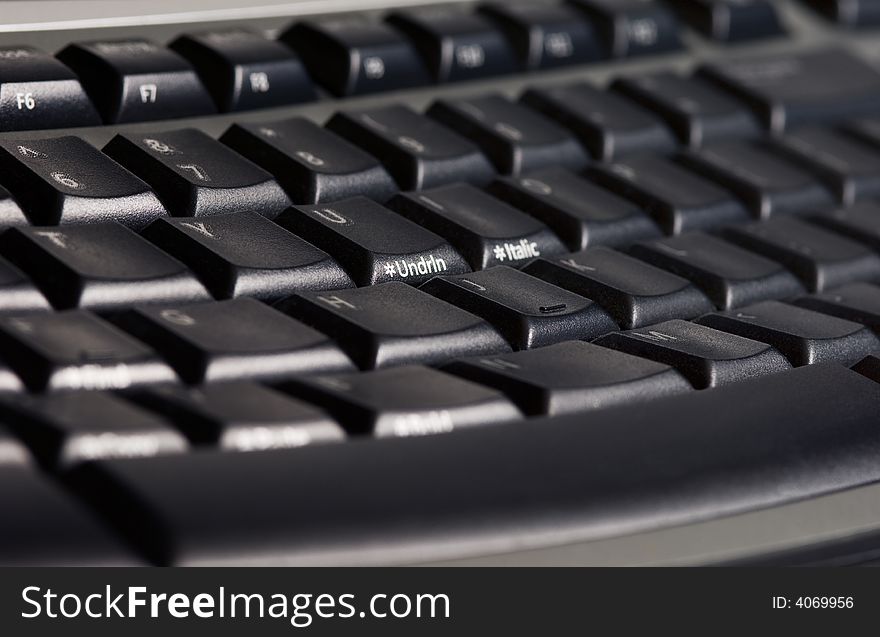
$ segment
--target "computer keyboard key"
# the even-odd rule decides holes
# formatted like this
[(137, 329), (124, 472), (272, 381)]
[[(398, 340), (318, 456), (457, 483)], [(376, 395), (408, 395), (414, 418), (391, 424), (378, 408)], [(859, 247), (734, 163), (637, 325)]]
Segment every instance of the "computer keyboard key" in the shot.
[(286, 120), (260, 124), (236, 123), (224, 133), (220, 140), (237, 152), (271, 173), (295, 204), (308, 204), (332, 202), (356, 196), (366, 196), (382, 203), (397, 192), (397, 186), (391, 176), (377, 159), (341, 137), (304, 118), (291, 118)]
[(659, 72), (648, 75), (620, 78), (613, 83), (613, 89), (640, 103), (643, 107), (662, 116), (684, 144), (692, 148), (697, 148), (706, 143), (726, 138), (740, 138), (755, 137), (760, 132), (757, 120), (746, 106), (700, 78), (683, 76), (672, 72)]
[(96, 514), (65, 490), (31, 467), (19, 466), (0, 466), (0, 508), (6, 512), (0, 531), (0, 564), (7, 566), (122, 566), (142, 565), (144, 560), (134, 554), (116, 533), (110, 532)]
[(79, 463), (100, 459), (141, 457), (161, 454), (186, 452), (189, 446), (185, 438), (167, 422), (147, 411), (139, 408), (110, 392), (82, 391), (70, 391), (35, 397), (20, 397), (0, 403), (0, 419), (10, 423), (17, 435), (25, 441), (44, 467), (52, 471), (64, 471)]
[(563, 168), (550, 168), (530, 173), (527, 177), (503, 178), (492, 183), (489, 190), (492, 194), (531, 215), (547, 225), (566, 245), (569, 249), (575, 251), (599, 245), (618, 246), (661, 235), (660, 230), (650, 217), (631, 202)]
[(747, 205), (754, 215), (762, 219), (781, 214), (801, 214), (833, 207), (834, 201), (832, 195), (815, 174), (805, 170), (768, 146), (752, 142), (730, 141), (710, 144), (701, 150), (685, 153), (681, 159), (688, 167), (733, 192)]
[(149, 226), (143, 233), (144, 237), (188, 266), (199, 278), (215, 298), (224, 299), (245, 296), (267, 301), (275, 301), (301, 290), (327, 290), (353, 286), (352, 281), (337, 263), (324, 252), (275, 223), (255, 213), (244, 212), (212, 216), (199, 221), (184, 218), (162, 219)]
[(606, 57), (605, 46), (593, 24), (576, 10), (568, 6), (539, 3), (514, 3), (492, 2), (479, 7), (478, 11), (496, 23), (507, 38), (519, 58), (520, 66), (527, 70), (548, 69), (591, 62)]
[(326, 409), (352, 434), (369, 434), (376, 437), (408, 437), (441, 434), (476, 426), (493, 425), (515, 422), (522, 419), (521, 413), (501, 392), (431, 368), (414, 365), (341, 376), (326, 376), (299, 380), (286, 385), (285, 389)]
[(519, 61), (512, 47), (502, 32), (495, 24), (479, 14), (444, 8), (394, 11), (385, 19), (390, 25), (407, 36), (412, 42), (424, 60), (433, 80), (438, 83), (454, 82), (484, 78), (512, 73), (520, 69)]
[(5, 468), (14, 467), (27, 467), (31, 462), (31, 454), (21, 441), (17, 437), (13, 435), (5, 425), (0, 424), (0, 472)]
[(164, 303), (200, 301), (210, 299), (205, 289), (184, 265), (121, 224), (108, 222), (104, 223), (57, 227), (14, 228), (0, 235), (0, 253), (27, 273), (56, 308), (65, 309), (78, 307), (103, 312), (118, 310), (140, 303)]
[(701, 74), (747, 102), (759, 116), (764, 126), (774, 133), (780, 134), (799, 125), (829, 123), (875, 112), (880, 108), (880, 73), (862, 60), (847, 52), (835, 48), (803, 53), (775, 54), (771, 57), (726, 60), (711, 63), (700, 70)]
[(104, 147), (104, 152), (149, 183), (173, 215), (195, 217), (234, 212), (252, 211), (272, 218), (290, 205), (290, 200), (270, 174), (203, 132), (195, 129), (179, 129), (174, 131), (118, 134)]
[(0, 357), (10, 365), (31, 391), (38, 392), (48, 390), (121, 390), (144, 385), (178, 382), (175, 374), (152, 349), (117, 328), (85, 310), (69, 310), (64, 312), (18, 315), (0, 317)]
[(332, 256), (348, 273), (357, 285), (369, 285), (389, 281), (402, 281), (415, 286), (437, 274), (455, 274), (471, 271), (464, 258), (441, 237), (365, 197), (357, 197), (328, 205), (291, 207), (275, 221)]
[(825, 292), (817, 293), (796, 299), (792, 302), (801, 307), (833, 316), (867, 326), (876, 332), (880, 332), (880, 287), (865, 283), (853, 283)]
[(469, 184), (454, 184), (426, 191), (400, 194), (387, 203), (389, 207), (419, 225), (443, 237), (451, 243), (465, 259), (474, 271), (497, 265), (520, 266), (537, 257), (562, 253), (566, 250), (559, 239), (541, 222), (506, 203)]
[(784, 356), (770, 345), (752, 339), (721, 331), (702, 325), (681, 320), (673, 320), (637, 330), (613, 333), (596, 340), (597, 344), (673, 366), (690, 381), (696, 389), (712, 388), (790, 369), (791, 366)]
[(875, 0), (805, 0), (807, 4), (822, 14), (827, 18), (843, 26), (854, 27), (874, 27), (880, 24), (880, 3)]
[(358, 95), (423, 86), (431, 83), (428, 71), (412, 44), (401, 34), (384, 24), (355, 18), (336, 18), (332, 20), (299, 22), (280, 35), (282, 41), (296, 50), (314, 79), (337, 97)]
[(682, 47), (679, 35), (679, 24), (674, 14), (663, 4), (650, 0), (571, 0), (572, 4), (585, 11), (598, 25), (606, 41), (610, 43), (613, 57), (626, 57), (675, 51)]
[(0, 226), (5, 227), (24, 225), (28, 225), (28, 220), (24, 213), (8, 191), (0, 185)]
[(282, 106), (315, 100), (317, 96), (311, 80), (302, 62), (287, 46), (245, 29), (234, 29), (202, 32), (179, 36), (168, 47), (187, 59), (193, 66), (220, 111), (225, 112)]
[(0, 47), (0, 131), (11, 131), (100, 125), (100, 118), (76, 76), (71, 70), (47, 54), (34, 48), (25, 46)]
[(58, 58), (76, 73), (105, 122), (109, 124), (189, 117), (214, 113), (217, 109), (191, 65), (180, 55), (155, 43), (141, 39), (84, 42), (69, 45), (57, 54)]
[(840, 208), (828, 214), (819, 214), (809, 217), (809, 221), (820, 225), (860, 243), (866, 244), (875, 250), (880, 250), (880, 203), (872, 200), (864, 200), (846, 208)]
[(365, 110), (336, 113), (327, 124), (328, 128), (380, 159), (402, 190), (420, 190), (458, 181), (484, 185), (492, 179), (494, 171), (489, 161), (472, 142), (424, 115), (402, 105), (392, 105)]
[(522, 102), (572, 131), (595, 158), (601, 161), (610, 161), (628, 154), (647, 152), (673, 152), (678, 145), (672, 133), (660, 118), (648, 110), (614, 92), (604, 91), (585, 83), (568, 85), (529, 89), (521, 97)]
[(435, 365), (458, 357), (488, 355), (510, 351), (503, 338), (482, 319), (417, 289), (399, 282), (390, 282), (381, 285), (323, 293), (315, 292), (302, 293), (281, 302), (275, 307), (321, 330), (337, 342), (362, 370), (410, 364)]
[(866, 246), (801, 220), (790, 218), (779, 218), (763, 223), (725, 229), (724, 236), (729, 240), (781, 263), (798, 277), (811, 292), (823, 291), (849, 283), (863, 281), (880, 281), (880, 257)]
[(707, 297), (688, 280), (617, 251), (602, 247), (553, 257), (543, 257), (532, 261), (524, 268), (524, 272), (594, 301), (602, 306), (623, 329), (634, 329), (677, 318), (691, 319), (712, 310), (713, 306)]
[(488, 357), (463, 359), (449, 364), (443, 370), (503, 392), (528, 416), (557, 415), (586, 412), (640, 402), (691, 391), (692, 387), (677, 371), (666, 365), (593, 344), (580, 341), (570, 341), (517, 353)]
[(507, 266), (497, 266), (487, 270), (456, 276), (439, 276), (422, 285), (420, 289), (476, 315), (480, 316), (493, 325), (507, 340), (516, 351), (544, 346), (568, 340), (590, 339), (617, 329), (617, 325), (597, 303), (552, 284)]
[(690, 233), (681, 236), (634, 245), (630, 251), (633, 256), (691, 281), (706, 294), (718, 309), (727, 310), (764, 300), (785, 299), (801, 295), (806, 290), (795, 276), (778, 263), (731, 243), (703, 233)]
[(427, 114), (477, 144), (499, 172), (508, 175), (514, 175), (550, 166), (562, 166), (575, 170), (583, 168), (588, 160), (584, 149), (569, 132), (537, 112), (497, 94), (492, 94), (484, 97), (437, 101), (428, 109)]
[(880, 148), (874, 149), (864, 143), (829, 129), (806, 127), (790, 133), (779, 140), (777, 147), (790, 158), (812, 172), (819, 174), (828, 187), (835, 193), (837, 199), (845, 205), (850, 205), (857, 200), (880, 195)]
[(17, 267), (0, 255), (0, 314), (19, 314), (34, 311), (41, 311), (48, 310), (50, 306), (47, 300), (28, 277), (23, 274)]
[(734, 312), (709, 314), (697, 320), (700, 324), (769, 344), (785, 355), (794, 367), (824, 362), (838, 362), (848, 366), (854, 364), (865, 356), (880, 349), (880, 339), (868, 328), (863, 325), (803, 308), (775, 301), (768, 301), (741, 308)]
[(745, 207), (728, 191), (673, 161), (660, 156), (645, 155), (626, 159), (622, 159), (612, 164), (595, 166), (588, 174), (601, 184), (620, 195), (633, 201), (650, 214), (665, 233), (671, 235), (700, 230), (711, 230), (732, 224), (748, 222), (751, 218)]
[(119, 326), (156, 349), (175, 369), (183, 380), (190, 384), (247, 379), (276, 380), (304, 373), (329, 373), (354, 369), (347, 357), (321, 333), (288, 317), (255, 299), (242, 298), (225, 301), (177, 306), (138, 307), (113, 319)]
[(195, 388), (169, 387), (152, 388), (129, 397), (140, 405), (156, 412), (172, 422), (196, 444), (217, 446), (225, 451), (256, 451), (299, 447), (304, 445), (339, 441), (345, 437), (340, 426), (317, 408), (280, 392), (249, 381), (214, 383)]
[(771, 0), (673, 0), (672, 4), (682, 18), (692, 27), (705, 36), (719, 42), (736, 43), (758, 39), (784, 35), (786, 30), (777, 12), (776, 3)]
[(0, 169), (3, 173), (3, 180), (10, 189), (32, 223), (36, 225), (52, 225), (115, 220), (134, 228), (139, 228), (168, 213), (148, 185), (84, 140), (73, 135), (52, 138), (18, 141), (8, 140), (0, 141)]

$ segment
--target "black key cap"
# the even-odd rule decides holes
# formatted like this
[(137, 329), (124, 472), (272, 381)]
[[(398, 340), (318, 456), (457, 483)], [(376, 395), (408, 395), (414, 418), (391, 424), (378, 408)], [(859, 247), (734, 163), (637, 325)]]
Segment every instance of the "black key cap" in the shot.
[(439, 8), (435, 9), (408, 11), (396, 11), (387, 18), (388, 23), (408, 36), (425, 61), (429, 71), (435, 82), (442, 83), (476, 79), (511, 73), (519, 69), (518, 59), (502, 32), (492, 22), (477, 14)]
[(397, 280), (416, 285), (437, 274), (455, 274), (470, 271), (463, 257), (441, 237), (364, 197), (357, 197), (326, 206), (301, 206), (289, 209), (277, 219), (279, 223), (334, 257), (346, 270), (357, 285), (371, 285), (382, 282)]
[(204, 133), (195, 129), (180, 129), (173, 131), (141, 134), (131, 133), (118, 134), (105, 146), (104, 151), (150, 184), (158, 194), (167, 208), (176, 216), (201, 216), (234, 212), (252, 211), (272, 218), (291, 204), (284, 192), (268, 173)]
[(880, 351), (880, 339), (867, 327), (846, 320), (775, 301), (767, 301), (742, 308), (735, 312), (709, 314), (699, 319), (699, 323), (727, 332), (764, 342), (776, 348), (795, 366), (834, 361), (848, 365), (852, 365), (873, 351)]
[(71, 310), (63, 312), (0, 317), (0, 357), (10, 365), (32, 391), (87, 389), (125, 389), (142, 385), (176, 382), (176, 375), (156, 354), (153, 350), (110, 324), (83, 310)]
[(564, 129), (538, 113), (497, 94), (473, 99), (441, 100), (436, 102), (428, 109), (427, 114), (477, 144), (494, 165), (499, 173), (513, 175), (550, 166), (563, 166), (577, 171), (587, 164), (587, 155), (579, 143)]
[(417, 224), (447, 239), (465, 259), (473, 270), (478, 270), (501, 264), (519, 266), (536, 257), (563, 253), (565, 249), (557, 237), (538, 220), (468, 184), (455, 184), (419, 193), (403, 193), (391, 200), (388, 206)]
[(614, 89), (636, 101), (649, 110), (662, 116), (683, 143), (692, 148), (696, 148), (708, 142), (726, 138), (743, 138), (756, 136), (759, 132), (757, 121), (747, 107), (700, 78), (686, 77), (670, 72), (660, 72), (655, 74), (619, 79), (612, 84)]
[(6, 189), (0, 186), (0, 227), (6, 227), (29, 224), (27, 218), (19, 206)]
[(2, 413), (17, 433), (28, 445), (46, 468), (57, 471), (64, 471), (79, 463), (98, 459), (131, 458), (188, 451), (189, 446), (185, 438), (168, 423), (149, 412), (135, 406), (109, 392), (76, 391), (58, 393), (40, 397), (20, 397), (2, 404)]
[(847, 27), (872, 27), (880, 25), (880, 3), (876, 0), (806, 0), (806, 3), (829, 19)]
[(100, 125), (100, 119), (75, 74), (69, 69), (49, 55), (30, 46), (0, 47), (0, 131)]
[(599, 303), (623, 329), (633, 329), (676, 318), (691, 319), (712, 310), (713, 306), (707, 297), (687, 280), (617, 251), (599, 247), (588, 250), (559, 256), (536, 259), (523, 269), (527, 273)]
[(701, 69), (700, 73), (749, 103), (769, 130), (778, 134), (804, 124), (827, 123), (877, 111), (880, 106), (880, 73), (861, 60), (842, 50), (831, 49), (822, 51), (788, 55), (776, 53), (771, 57), (715, 62)]
[(598, 245), (621, 246), (638, 240), (661, 235), (659, 229), (651, 219), (632, 203), (562, 168), (549, 168), (531, 174), (527, 177), (499, 179), (490, 186), (491, 193), (542, 221), (572, 250), (579, 250)]
[(304, 445), (337, 441), (344, 438), (343, 430), (323, 412), (310, 405), (279, 392), (248, 381), (215, 383), (196, 388), (167, 387), (155, 388), (133, 395), (132, 399), (144, 406), (161, 414), (174, 423), (195, 443), (216, 445), (226, 451), (255, 451), (299, 447)]
[(671, 132), (658, 117), (649, 111), (615, 93), (600, 90), (586, 83), (527, 90), (522, 97), (521, 101), (571, 130), (587, 148), (596, 159), (606, 162), (627, 154), (645, 152), (672, 152), (676, 146), (676, 141)]
[(769, 0), (673, 0), (673, 6), (685, 21), (705, 36), (720, 42), (739, 42), (783, 35), (786, 31), (777, 13), (774, 1)]
[(507, 266), (498, 266), (487, 270), (464, 275), (435, 277), (420, 288), (424, 291), (483, 318), (494, 326), (516, 350), (530, 349), (569, 340), (589, 339), (618, 329), (611, 317), (597, 303)]
[(351, 280), (338, 264), (325, 253), (271, 221), (255, 213), (233, 213), (213, 216), (200, 221), (184, 219), (165, 219), (157, 221), (144, 231), (143, 236), (190, 267), (215, 298), (224, 299), (245, 296), (273, 302), (301, 290), (326, 290), (353, 286)]
[(789, 218), (780, 218), (759, 224), (727, 229), (724, 234), (726, 238), (740, 245), (781, 263), (798, 276), (810, 291), (821, 291), (856, 281), (880, 281), (880, 257), (865, 246), (800, 220)]
[(702, 290), (719, 309), (726, 310), (763, 300), (789, 298), (803, 293), (805, 289), (792, 274), (778, 263), (710, 235), (699, 233), (691, 233), (672, 238), (637, 244), (631, 248), (631, 253), (641, 259), (690, 280)]
[(316, 95), (312, 82), (302, 62), (291, 50), (280, 43), (244, 29), (234, 29), (197, 33), (178, 37), (168, 47), (185, 58), (193, 65), (219, 110), (225, 112), (282, 106), (314, 100)]
[(798, 306), (864, 325), (880, 333), (880, 287), (864, 283), (854, 283), (825, 292), (819, 293), (797, 299), (793, 302)]
[(302, 293), (278, 304), (280, 309), (320, 329), (336, 341), (362, 370), (417, 363), (431, 365), (468, 355), (487, 355), (510, 350), (499, 334), (480, 318), (407, 285), (397, 282), (390, 282), (383, 285), (324, 293), (318, 292)]
[(117, 310), (139, 303), (167, 303), (206, 300), (210, 298), (205, 289), (183, 264), (166, 254), (132, 231), (117, 223), (110, 222), (57, 228), (14, 228), (0, 235), (0, 252), (27, 273), (57, 309), (65, 309), (78, 307), (99, 311)]
[(7, 566), (59, 566), (136, 565), (142, 563), (114, 533), (110, 533), (104, 524), (99, 522), (95, 515), (73, 497), (32, 468), (7, 466), (0, 469), (0, 506), (6, 513), (0, 529), (0, 564)]
[(613, 164), (597, 166), (589, 174), (597, 181), (614, 192), (635, 202), (650, 214), (667, 235), (697, 230), (712, 230), (730, 224), (748, 222), (751, 218), (745, 207), (727, 191), (673, 161), (659, 156), (646, 155), (627, 159), (619, 160)]
[(313, 78), (336, 96), (359, 95), (426, 85), (430, 83), (428, 72), (412, 44), (402, 35), (384, 24), (355, 19), (333, 19), (333, 20), (302, 22), (291, 27), (281, 35), (281, 40), (295, 49), (306, 64)]
[(176, 53), (147, 40), (134, 39), (70, 44), (56, 56), (76, 73), (106, 123), (118, 123), (178, 118), (216, 113), (215, 106), (192, 67), (185, 59)]
[(302, 373), (328, 373), (352, 369), (351, 363), (333, 343), (320, 333), (292, 319), (253, 299), (242, 298), (227, 301), (172, 307), (138, 307), (116, 318), (117, 324), (143, 341), (149, 343), (167, 359), (184, 381), (191, 384), (242, 379), (262, 379), (275, 380)]
[(425, 189), (457, 181), (463, 181), (481, 185), (487, 184), (494, 174), (491, 164), (473, 143), (429, 118), (401, 105), (393, 105), (361, 111), (336, 113), (327, 124), (328, 128), (380, 159), (403, 190)]
[(0, 472), (5, 468), (16, 466), (24, 468), (28, 466), (31, 461), (31, 455), (26, 448), (4, 425), (0, 425)]
[(37, 139), (25, 141), (0, 141), (0, 171), (31, 222), (36, 225), (51, 225), (115, 220), (133, 228), (139, 228), (168, 213), (150, 188), (142, 181), (87, 142), (73, 135), (48, 139)]
[(572, 8), (566, 6), (540, 3), (508, 3), (494, 2), (480, 7), (479, 12), (495, 22), (505, 35), (519, 58), (520, 66), (527, 70), (548, 69), (594, 61), (605, 57), (604, 46), (593, 24)]
[(875, 250), (880, 250), (880, 203), (873, 201), (861, 201), (847, 208), (841, 208), (829, 214), (821, 214), (809, 218), (811, 222), (819, 224), (856, 241), (870, 246)]
[(839, 201), (846, 205), (852, 204), (855, 200), (880, 195), (880, 153), (863, 143), (831, 130), (819, 128), (801, 128), (779, 140), (778, 146), (787, 156), (807, 169), (819, 174), (828, 187), (832, 189)]
[[(874, 482), (880, 477), (877, 461), (880, 385), (838, 365), (817, 365), (704, 392), (694, 392), (644, 404), (544, 420), (525, 426), (480, 427), (463, 434), (249, 454), (210, 453), (95, 463), (80, 470), (77, 486), (157, 564), (215, 564), (225, 561), (271, 564), (376, 564), (377, 553), (403, 563), (409, 555), (449, 557), (459, 538), (488, 538), (473, 549), (488, 553), (501, 533), (513, 541), (560, 531), (560, 520), (575, 521), (578, 536), (604, 537), (611, 518), (635, 532), (771, 507)], [(436, 546), (439, 528), (448, 539), (438, 553), (425, 554), (427, 546)], [(319, 475), (322, 497), (300, 485), (313, 484)]]
[(47, 300), (21, 271), (4, 258), (0, 257), (0, 313), (13, 313), (18, 314), (31, 311), (40, 311), (49, 309), (49, 304)]
[(221, 141), (272, 174), (295, 204), (307, 204), (331, 202), (357, 196), (366, 196), (383, 203), (398, 190), (395, 182), (378, 160), (344, 139), (304, 118), (291, 119), (263, 124), (235, 124), (222, 135)]
[(755, 215), (764, 218), (779, 214), (800, 214), (824, 209), (833, 205), (833, 199), (830, 193), (815, 176), (787, 160), (782, 155), (763, 145), (749, 142), (718, 142), (696, 152), (689, 152), (682, 156), (682, 161), (690, 168), (730, 190), (743, 200)]
[(666, 365), (581, 341), (570, 341), (537, 349), (490, 357), (465, 359), (448, 364), (443, 370), (504, 392), (528, 416), (558, 415), (591, 411), (635, 403), (691, 391), (691, 386), (677, 371)]
[(681, 320), (673, 320), (638, 330), (609, 334), (597, 340), (597, 344), (654, 360), (674, 367), (698, 389), (712, 388), (786, 370), (791, 367), (786, 358), (770, 345), (747, 338)]
[(521, 420), (521, 414), (500, 392), (427, 367), (417, 366), (405, 366), (396, 368), (342, 376), (328, 376), (305, 380), (286, 386), (288, 390), (325, 408), (353, 434), (371, 434), (376, 437), (406, 437), (439, 434), (476, 426), (506, 423)]
[(668, 52), (680, 49), (682, 45), (679, 36), (679, 25), (674, 15), (661, 3), (649, 0), (572, 0), (573, 4), (586, 12), (599, 26), (605, 38), (611, 45), (613, 57), (624, 57)]

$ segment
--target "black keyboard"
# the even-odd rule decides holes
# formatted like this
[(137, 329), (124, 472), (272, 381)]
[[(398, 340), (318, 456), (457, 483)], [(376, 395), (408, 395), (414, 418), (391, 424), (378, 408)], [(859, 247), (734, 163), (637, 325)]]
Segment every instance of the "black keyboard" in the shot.
[(239, 19), (201, 2), (172, 25), (107, 2), (118, 17), (77, 15), (77, 1), (47, 29), (10, 14), (0, 23), (0, 165), (0, 564), (598, 564), (867, 562), (880, 526), (880, 111), (880, 2), (734, 0), (394, 3), (370, 0), (361, 12), (317, 15), (268, 5)]

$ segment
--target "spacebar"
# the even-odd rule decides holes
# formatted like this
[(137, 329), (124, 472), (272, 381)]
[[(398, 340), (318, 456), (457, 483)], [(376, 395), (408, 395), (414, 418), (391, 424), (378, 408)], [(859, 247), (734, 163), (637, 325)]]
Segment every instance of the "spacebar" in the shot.
[(814, 365), (743, 383), (595, 413), (409, 439), (368, 440), (283, 451), (243, 453), (207, 453), (104, 462), (85, 467), (74, 475), (78, 489), (155, 563), (348, 564), (424, 562), (579, 541), (685, 523), (788, 502), (880, 479), (880, 385), (837, 365)]

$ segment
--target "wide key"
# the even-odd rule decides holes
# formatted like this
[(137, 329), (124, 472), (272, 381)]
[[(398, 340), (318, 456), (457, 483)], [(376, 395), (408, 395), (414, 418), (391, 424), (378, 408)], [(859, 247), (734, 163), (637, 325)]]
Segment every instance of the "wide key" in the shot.
[(104, 151), (150, 184), (170, 211), (177, 216), (202, 216), (232, 212), (252, 211), (273, 218), (290, 205), (290, 201), (282, 189), (268, 173), (204, 133), (195, 129), (181, 129), (158, 133), (119, 133), (105, 146)]
[(243, 212), (212, 216), (201, 220), (178, 218), (162, 219), (149, 226), (143, 233), (144, 237), (191, 268), (215, 298), (222, 299), (245, 296), (273, 302), (301, 290), (326, 290), (353, 286), (351, 280), (338, 264), (324, 252), (259, 214)]
[(351, 361), (321, 333), (253, 299), (242, 298), (227, 301), (177, 306), (138, 307), (113, 319), (117, 324), (143, 341), (152, 345), (175, 369), (184, 381), (191, 384), (244, 379), (278, 380), (294, 375), (308, 373), (327, 373), (352, 369)]
[(490, 163), (474, 144), (433, 120), (402, 105), (393, 105), (354, 112), (341, 112), (334, 115), (327, 124), (328, 128), (380, 159), (403, 190), (420, 190), (458, 181), (484, 185), (493, 177), (494, 171)]
[(535, 218), (469, 184), (455, 184), (421, 192), (399, 194), (388, 203), (389, 207), (421, 226), (447, 239), (467, 261), (472, 269), (479, 270), (495, 265), (510, 265), (517, 267), (537, 257), (562, 253), (566, 250), (559, 239), (543, 224)]
[(114, 220), (134, 228), (141, 228), (157, 218), (167, 215), (165, 208), (147, 184), (81, 138), (70, 136), (18, 141), (0, 141), (0, 168), (4, 172), (3, 179), (25, 211), (30, 222), (35, 225), (54, 225), (72, 223), (87, 223)]
[(335, 340), (362, 370), (418, 363), (429, 365), (442, 363), (454, 358), (473, 355), (488, 355), (511, 350), (502, 337), (482, 319), (417, 289), (398, 281), (375, 286), (322, 293), (316, 292), (301, 293), (276, 305), (279, 309), (321, 330)]
[(719, 331), (706, 326), (681, 320), (673, 320), (637, 330), (609, 334), (597, 340), (597, 344), (654, 360), (674, 367), (698, 389), (712, 388), (790, 369), (791, 366), (784, 356), (770, 345), (747, 338)]
[(633, 329), (676, 318), (690, 319), (712, 310), (713, 306), (707, 297), (688, 280), (617, 251), (601, 247), (574, 253), (536, 259), (523, 268), (524, 272), (599, 303), (623, 329)]
[(469, 267), (461, 255), (441, 237), (364, 197), (357, 197), (330, 205), (300, 206), (289, 209), (278, 218), (277, 222), (334, 257), (358, 285), (369, 285), (389, 281), (401, 281), (416, 285), (437, 274), (469, 272)]
[(569, 341), (541, 348), (496, 356), (464, 359), (443, 367), (445, 371), (502, 391), (528, 416), (555, 415), (586, 412), (623, 405), (627, 405), (690, 391), (692, 387), (677, 371), (667, 365), (582, 341)]
[(720, 330), (767, 343), (785, 355), (794, 367), (824, 362), (837, 362), (850, 366), (872, 352), (880, 350), (880, 339), (868, 328), (863, 325), (803, 308), (774, 301), (767, 301), (742, 308), (734, 312), (709, 314), (699, 319), (699, 323)]
[(618, 329), (611, 317), (597, 303), (507, 266), (497, 266), (489, 269), (464, 275), (435, 277), (420, 288), (424, 291), (481, 317), (493, 325), (505, 337), (515, 350), (531, 349), (568, 340), (589, 339)]

